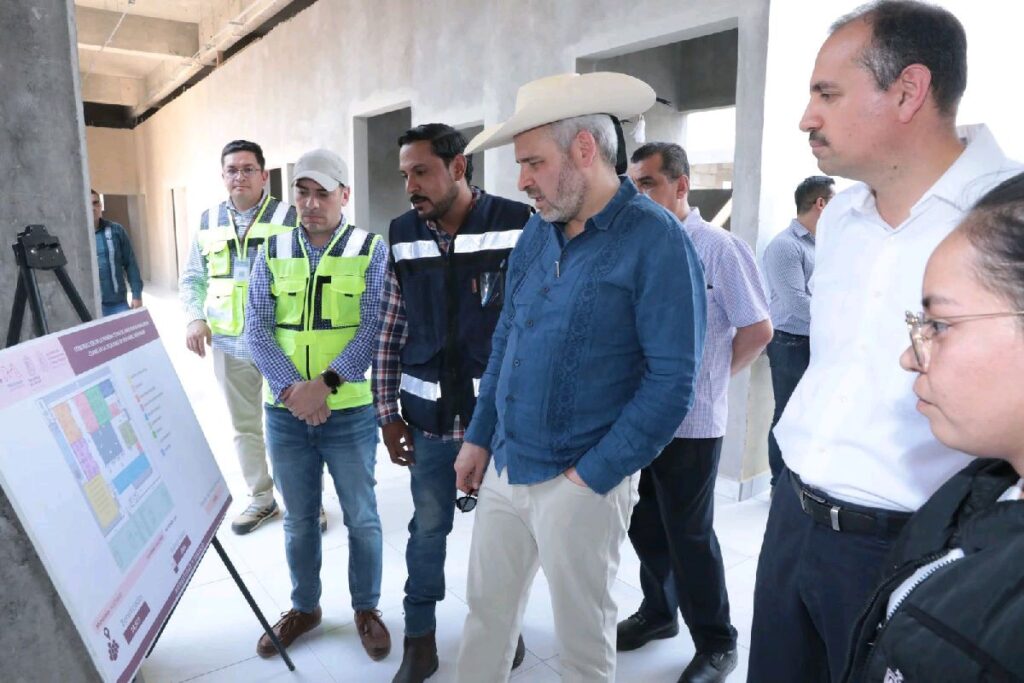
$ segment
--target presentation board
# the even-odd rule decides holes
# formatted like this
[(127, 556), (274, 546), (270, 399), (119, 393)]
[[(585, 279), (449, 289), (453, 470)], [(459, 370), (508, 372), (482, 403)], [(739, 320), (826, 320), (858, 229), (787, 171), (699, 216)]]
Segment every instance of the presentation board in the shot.
[(20, 519), (103, 679), (120, 683), (130, 681), (188, 583), (231, 502), (229, 491), (148, 312), (141, 310), (89, 323), (17, 345), (0, 352), (0, 484)]

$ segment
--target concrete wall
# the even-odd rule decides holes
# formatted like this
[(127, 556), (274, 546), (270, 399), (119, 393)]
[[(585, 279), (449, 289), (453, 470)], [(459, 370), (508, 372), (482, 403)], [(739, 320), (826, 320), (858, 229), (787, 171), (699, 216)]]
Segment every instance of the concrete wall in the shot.
[(391, 219), (409, 210), (409, 204), (402, 179), (398, 172), (399, 156), (398, 138), (411, 127), (411, 112), (407, 107), (370, 118), (367, 122), (367, 145), (369, 168), (367, 187), (369, 203), (368, 211), (364, 209), (361, 214), (370, 216), (368, 220), (362, 220), (362, 227), (386, 236)]
[[(68, 272), (90, 310), (97, 310), (97, 279), (85, 167), (84, 127), (81, 114), (72, 4), (69, 0), (35, 0), (5, 3), (0, 19), (0, 149), (3, 153), (4, 202), (0, 202), (0, 323), (6, 331), (18, 273), (10, 246), (24, 225), (40, 222), (60, 238), (69, 260)], [(0, 632), (0, 680), (10, 683), (34, 681), (96, 681), (100, 680), (66, 611), (4, 493), (0, 491), (0, 617), (5, 625)], [(52, 274), (41, 273), (39, 282), (51, 330), (61, 330), (79, 322)], [(32, 335), (27, 324), (23, 338)]]
[(614, 57), (594, 60), (582, 60), (579, 72), (600, 71), (612, 71), (624, 73), (643, 79), (664, 99), (668, 100), (677, 111), (699, 110), (734, 105), (737, 79), (737, 54), (738, 32), (735, 28), (707, 35), (699, 36), (678, 42)]

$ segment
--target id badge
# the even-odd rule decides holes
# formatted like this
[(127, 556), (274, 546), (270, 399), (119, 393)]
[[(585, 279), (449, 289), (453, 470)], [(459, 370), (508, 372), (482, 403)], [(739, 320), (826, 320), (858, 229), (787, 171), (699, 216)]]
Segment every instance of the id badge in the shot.
[(239, 258), (237, 257), (233, 259), (233, 279), (237, 281), (248, 281), (250, 272), (250, 266), (248, 258)]

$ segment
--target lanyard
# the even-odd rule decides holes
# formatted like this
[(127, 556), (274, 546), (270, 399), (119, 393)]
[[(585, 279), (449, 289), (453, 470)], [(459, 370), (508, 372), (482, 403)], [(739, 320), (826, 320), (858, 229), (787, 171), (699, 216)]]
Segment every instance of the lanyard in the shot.
[[(260, 208), (249, 227), (247, 231), (244, 244), (238, 240), (238, 229), (235, 223), (232, 211), (229, 204), (227, 210), (228, 220), (233, 230), (236, 247), (236, 253), (241, 257), (248, 254), (248, 241), (252, 226), (259, 223), (270, 201), (270, 196), (268, 192), (261, 205)], [(243, 252), (243, 245), (245, 250)]]

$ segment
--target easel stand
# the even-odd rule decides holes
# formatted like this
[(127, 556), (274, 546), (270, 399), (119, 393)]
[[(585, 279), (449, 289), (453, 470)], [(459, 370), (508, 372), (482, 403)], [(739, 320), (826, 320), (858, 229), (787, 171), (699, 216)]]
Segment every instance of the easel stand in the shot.
[[(91, 316), (65, 269), (68, 260), (60, 246), (58, 238), (49, 234), (43, 225), (31, 225), (18, 235), (17, 241), (12, 245), (19, 270), (19, 278), (15, 294), (8, 331), (6, 348), (19, 343), (26, 304), (31, 308), (35, 336), (40, 337), (50, 333), (36, 278), (36, 271), (52, 270), (82, 322), (92, 321)], [(224, 549), (218, 538), (214, 536), (211, 543), (266, 633), (280, 654), (290, 671), (295, 671), (295, 666), (253, 598)], [(162, 626), (147, 655), (152, 652), (173, 612)]]

